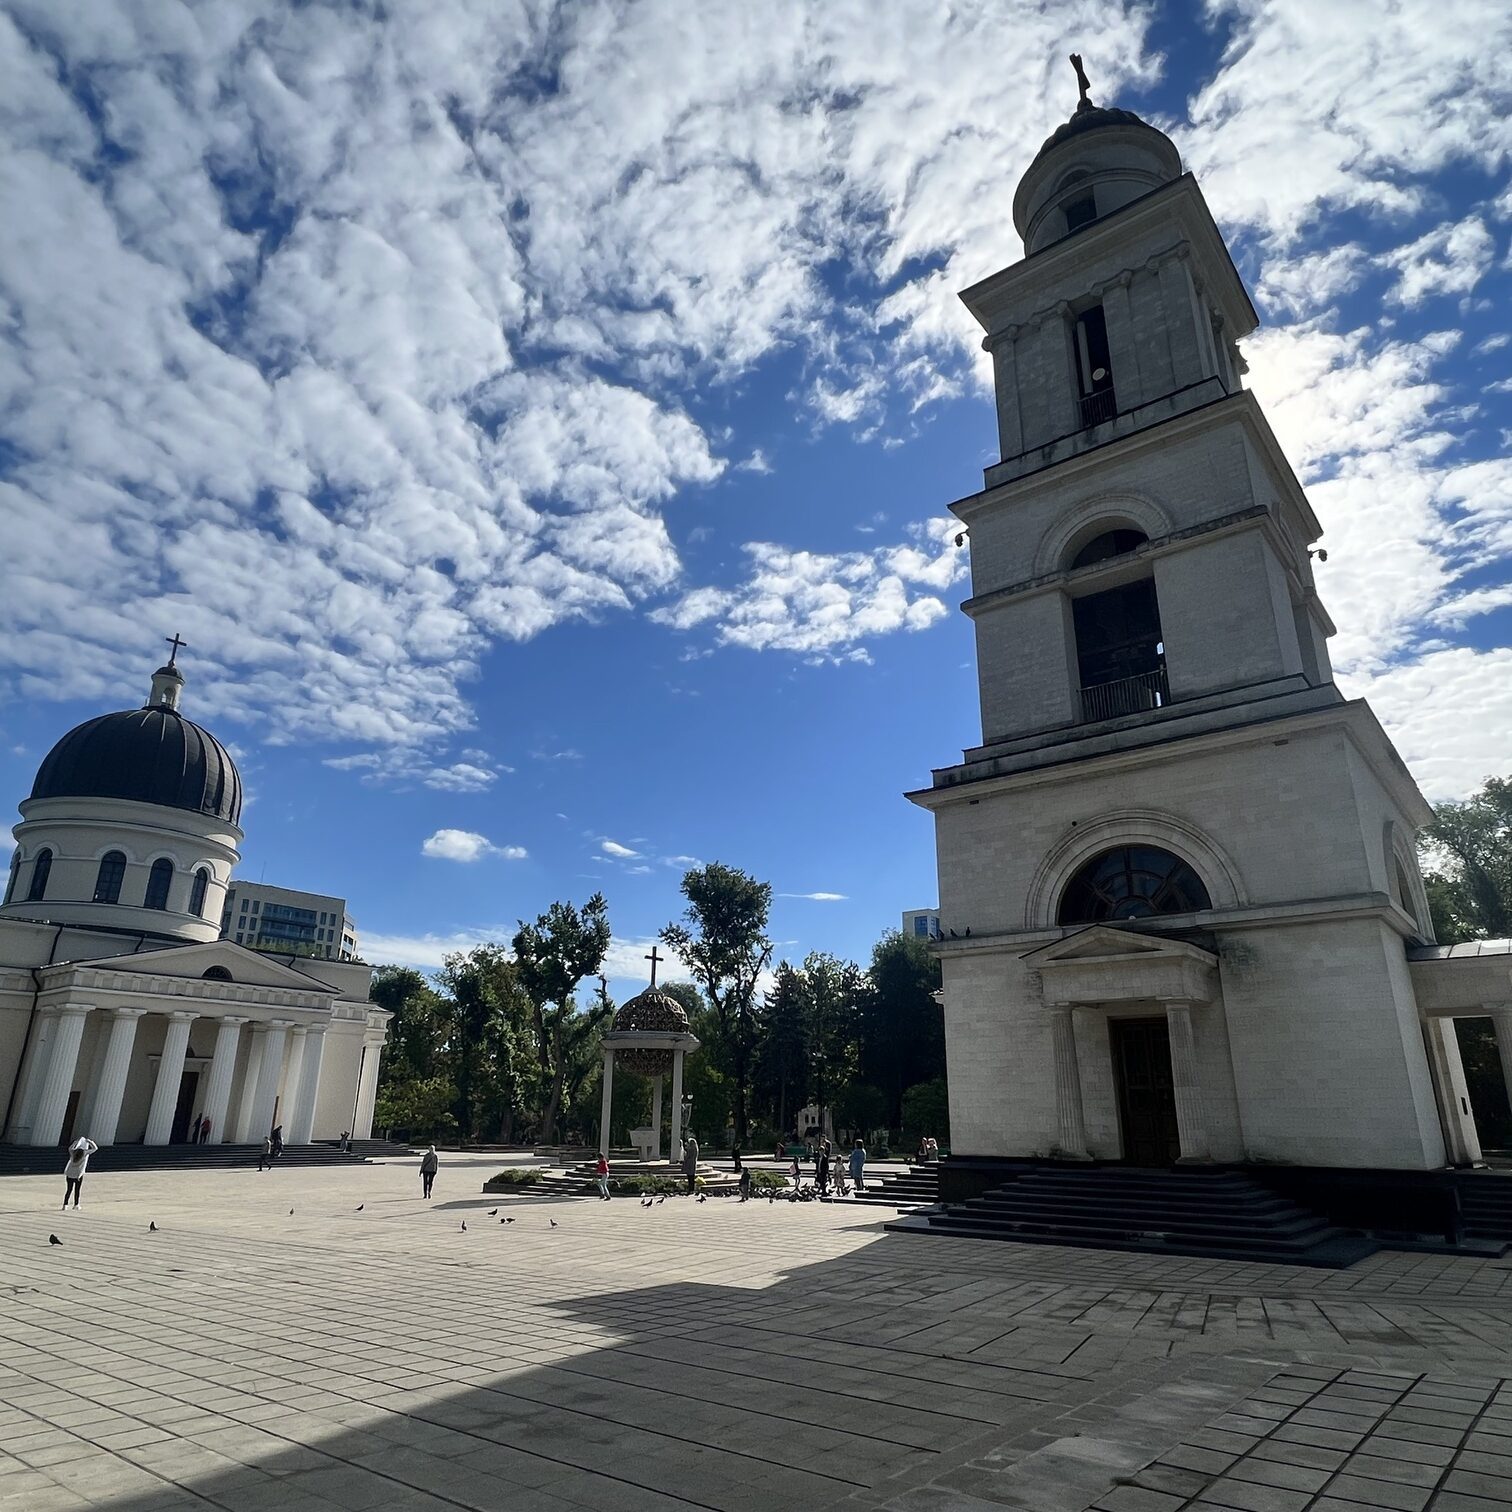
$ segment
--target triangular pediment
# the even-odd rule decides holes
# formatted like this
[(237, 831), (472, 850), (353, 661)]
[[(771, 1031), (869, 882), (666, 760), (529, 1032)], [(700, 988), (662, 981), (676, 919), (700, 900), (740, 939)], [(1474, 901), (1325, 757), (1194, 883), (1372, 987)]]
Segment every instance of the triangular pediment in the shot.
[(1035, 967), (1061, 962), (1140, 958), (1150, 959), (1197, 960), (1207, 964), (1216, 964), (1216, 957), (1210, 952), (1187, 941), (1103, 925), (1092, 925), (1071, 935), (1028, 952), (1021, 959)]
[(180, 978), (203, 978), (207, 971), (217, 967), (227, 973), (232, 983), (290, 991), (323, 993), (335, 998), (337, 991), (329, 985), (281, 961), (226, 940), (165, 946), (114, 956), (80, 959), (68, 964), (99, 970), (112, 970)]

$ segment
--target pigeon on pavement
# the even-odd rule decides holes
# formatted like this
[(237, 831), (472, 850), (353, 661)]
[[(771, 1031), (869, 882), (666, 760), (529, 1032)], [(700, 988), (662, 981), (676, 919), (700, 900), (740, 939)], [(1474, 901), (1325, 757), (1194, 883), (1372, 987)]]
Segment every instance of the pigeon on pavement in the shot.
[(515, 1221), (514, 1217), (506, 1217), (500, 1221), (504, 1223), (509, 1224)]
[(559, 1226), (556, 1220), (552, 1219), (549, 1220), (551, 1229), (555, 1229)]
[(149, 1232), (158, 1232), (157, 1227), (154, 1221), (149, 1221)]
[(642, 1201), (641, 1205), (644, 1209), (653, 1206), (653, 1199), (648, 1196)]
[(699, 1193), (696, 1200), (701, 1203), (707, 1200), (707, 1193)]
[(49, 1244), (53, 1246), (59, 1246), (63, 1242), (54, 1234), (49, 1234)]
[(289, 1216), (293, 1216), (295, 1212), (295, 1209), (291, 1207), (289, 1211)]
[(461, 1225), (461, 1232), (467, 1232), (467, 1226), (465, 1220), (462, 1220)]
[(355, 1211), (360, 1212), (364, 1210), (365, 1204), (359, 1204), (355, 1210)]
[(664, 1203), (666, 1199), (665, 1195), (661, 1195), (655, 1199), (657, 1205)]
[(489, 1211), (488, 1216), (492, 1217), (497, 1215), (499, 1210), (496, 1208)]

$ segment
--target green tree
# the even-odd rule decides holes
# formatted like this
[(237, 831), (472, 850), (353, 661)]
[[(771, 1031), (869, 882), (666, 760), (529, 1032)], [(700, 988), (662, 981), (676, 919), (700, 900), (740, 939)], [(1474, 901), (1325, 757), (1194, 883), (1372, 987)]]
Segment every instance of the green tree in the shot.
[(923, 939), (891, 930), (876, 943), (868, 972), (871, 988), (863, 1010), (860, 1079), (880, 1089), (886, 1098), (886, 1120), (891, 1129), (903, 1127), (903, 1096), (910, 1086), (945, 1076), (945, 1044), (942, 1012), (934, 996), (941, 986), (941, 966)]
[(1512, 935), (1512, 780), (1492, 777), (1466, 802), (1444, 802), (1435, 806), (1435, 820), (1424, 830), (1420, 843), (1426, 860), (1436, 865), (1424, 877), (1435, 931), (1442, 944), (1478, 938), (1506, 938)]
[(508, 1031), (500, 1028), (518, 1001), (513, 964), (500, 946), (488, 944), (446, 956), (436, 977), (445, 991), (444, 1001), (456, 1093), (455, 1118), (462, 1140), (478, 1135), (481, 1109), (496, 1089), (502, 1075), (506, 1082), (511, 1074), (511, 1063), (500, 1064), (501, 1046), (512, 1042)]
[(773, 946), (766, 933), (772, 897), (771, 884), (758, 881), (742, 871), (717, 862), (686, 872), (680, 887), (689, 904), (681, 922), (667, 925), (660, 936), (683, 960), (714, 1012), (731, 1086), (733, 1120), (736, 1140), (743, 1145), (749, 1141), (749, 1104), (756, 1033), (756, 993), (760, 977), (770, 963)]
[(605, 997), (588, 1009), (580, 1009), (574, 996), (583, 979), (599, 972), (611, 939), (605, 898), (596, 892), (580, 910), (569, 902), (556, 902), (531, 925), (522, 921), (513, 941), (516, 973), (534, 1008), (537, 1063), (541, 1087), (546, 1099), (541, 1115), (541, 1140), (549, 1144), (556, 1141), (557, 1122), (570, 1069), (612, 1012)]
[(809, 1061), (805, 1052), (804, 995), (801, 976), (789, 962), (778, 963), (773, 984), (768, 990), (758, 1013), (753, 1091), (780, 1134), (789, 1131), (789, 1114), (806, 1103), (809, 1085)]
[(692, 1130), (701, 1143), (712, 1147), (722, 1142), (732, 1130), (732, 1088), (720, 1051), (719, 1025), (716, 1017), (697, 988), (691, 982), (669, 982), (660, 989), (681, 1003), (687, 1014), (691, 1030), (701, 1043), (701, 1050), (685, 1058), (683, 1081), (684, 1095), (692, 1100)]
[(375, 1121), (386, 1131), (401, 1131), (412, 1137), (433, 1137), (454, 1131), (456, 1127), (454, 1111), (456, 1088), (445, 1075), (427, 1078), (412, 1079), (380, 1087), (375, 1102)]
[(804, 1051), (809, 1070), (810, 1084), (819, 1112), (819, 1125), (822, 1130), (826, 1109), (832, 1109), (836, 1094), (850, 1087), (857, 1075), (864, 1001), (867, 995), (865, 978), (856, 965), (816, 951), (805, 958), (799, 977)]
[(446, 1006), (421, 972), (405, 967), (386, 965), (375, 968), (370, 988), (370, 1001), (393, 1014), (380, 1067), (379, 1091), (405, 1082), (433, 1077), (449, 1070), (446, 1063), (449, 1052), (446, 1027)]
[(949, 1113), (947, 1083), (942, 1077), (914, 1085), (904, 1094), (901, 1127), (905, 1148), (913, 1148), (926, 1136), (934, 1137), (943, 1144), (949, 1144)]

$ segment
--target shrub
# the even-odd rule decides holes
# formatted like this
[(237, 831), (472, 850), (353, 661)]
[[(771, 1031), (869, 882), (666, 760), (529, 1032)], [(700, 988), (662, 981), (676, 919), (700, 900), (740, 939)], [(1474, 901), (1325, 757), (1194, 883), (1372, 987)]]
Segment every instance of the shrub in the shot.
[(775, 1171), (750, 1169), (752, 1190), (758, 1191), (785, 1188), (789, 1179), (784, 1175)]
[(512, 1167), (503, 1169), (488, 1181), (488, 1186), (526, 1186), (533, 1185), (541, 1181), (544, 1173), (540, 1169)]
[[(658, 1175), (654, 1176), (627, 1176), (611, 1177), (609, 1184), (612, 1191), (639, 1196), (676, 1195), (686, 1191), (685, 1178)], [(696, 1184), (701, 1188), (704, 1182), (699, 1178)]]

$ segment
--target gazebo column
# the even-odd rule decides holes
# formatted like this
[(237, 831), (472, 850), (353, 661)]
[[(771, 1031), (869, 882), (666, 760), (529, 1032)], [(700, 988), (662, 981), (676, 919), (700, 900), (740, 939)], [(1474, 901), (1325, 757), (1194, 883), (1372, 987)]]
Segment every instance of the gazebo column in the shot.
[(105, 1049), (91, 1112), (92, 1127), (80, 1129), (103, 1148), (115, 1144), (131, 1057), (139, 1021), (146, 1009), (125, 1008), (116, 1010), (111, 1014), (104, 1039)]
[(1496, 1043), (1504, 1080), (1508, 1094), (1509, 1102), (1512, 1102), (1512, 1002), (1486, 1003), (1486, 1010), (1493, 1023)]
[(192, 1025), (198, 1014), (192, 1011), (175, 1011), (170, 1013), (148, 1115), (143, 1143), (149, 1146), (163, 1146), (169, 1143), (183, 1075), (184, 1064)]
[(606, 1048), (603, 1053), (602, 1098), (601, 1102), (600, 1153), (607, 1161), (610, 1147), (610, 1133), (612, 1106), (612, 1093), (614, 1062), (614, 1052), (612, 1048)]
[(652, 1078), (652, 1105), (651, 1126), (653, 1134), (654, 1153), (653, 1158), (659, 1160), (661, 1156), (661, 1139), (663, 1088), (663, 1077), (658, 1075)]
[(680, 1047), (673, 1050), (668, 1159), (675, 1163), (679, 1160), (679, 1148), (682, 1138), (682, 1099), (684, 1052)]
[(1063, 1158), (1086, 1160), (1090, 1158), (1086, 1144), (1083, 1102), (1075, 1040), (1072, 1004), (1065, 1002), (1050, 1003), (1057, 1128), (1058, 1153)]
[(1192, 1016), (1193, 1003), (1167, 1000), (1164, 1004), (1167, 1019), (1180, 1149), (1180, 1162), (1204, 1162), (1210, 1160), (1210, 1144), (1205, 1111), (1203, 1104)]

